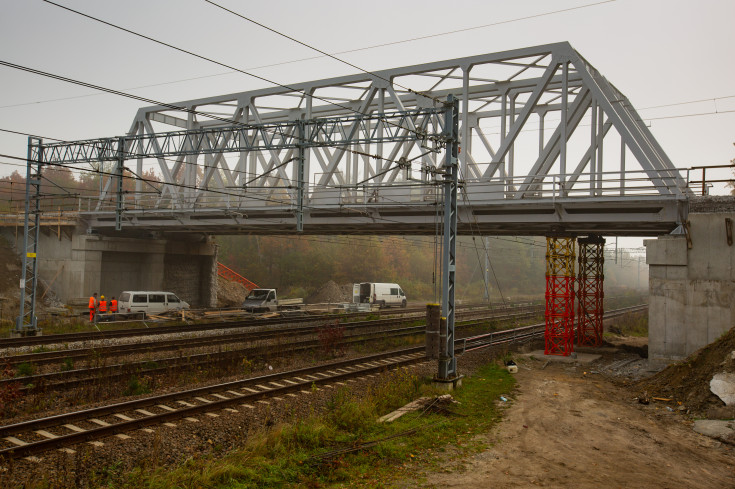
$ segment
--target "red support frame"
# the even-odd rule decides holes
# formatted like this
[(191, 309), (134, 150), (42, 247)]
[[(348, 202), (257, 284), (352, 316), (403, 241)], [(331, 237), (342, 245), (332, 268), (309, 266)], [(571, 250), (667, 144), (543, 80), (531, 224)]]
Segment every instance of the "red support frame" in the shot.
[(602, 345), (603, 340), (604, 290), (604, 248), (605, 240), (598, 236), (591, 236), (586, 238), (579, 238), (579, 262), (578, 289), (577, 328), (577, 345), (582, 346), (588, 346), (597, 347)]
[(545, 354), (567, 356), (573, 352), (574, 330), (575, 278), (574, 274), (575, 240), (569, 237), (563, 238), (547, 237), (546, 298), (545, 323)]

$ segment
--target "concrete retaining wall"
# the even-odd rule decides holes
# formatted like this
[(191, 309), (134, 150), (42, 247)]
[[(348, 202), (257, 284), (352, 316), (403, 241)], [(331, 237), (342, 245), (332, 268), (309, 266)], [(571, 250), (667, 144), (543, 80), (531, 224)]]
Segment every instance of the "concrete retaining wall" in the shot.
[(661, 237), (655, 240), (645, 240), (649, 270), (649, 361), (654, 366), (681, 360), (698, 349), (712, 342), (735, 325), (735, 245), (727, 245), (725, 218), (735, 219), (735, 211), (707, 213), (689, 213), (689, 219), (692, 248), (688, 250), (686, 237), (682, 235)]

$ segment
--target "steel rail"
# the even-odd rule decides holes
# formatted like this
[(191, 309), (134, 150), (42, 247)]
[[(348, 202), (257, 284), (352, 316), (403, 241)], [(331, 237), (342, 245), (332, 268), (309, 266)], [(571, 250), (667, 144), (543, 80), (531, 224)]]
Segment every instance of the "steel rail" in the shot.
[[(118, 423), (46, 439), (0, 450), (0, 458), (17, 458), (29, 456), (52, 449), (101, 438), (120, 433), (163, 423), (200, 413), (216, 410), (249, 401), (255, 401), (308, 389), (315, 385), (323, 385), (424, 361), (423, 346), (314, 367), (306, 368), (217, 385), (101, 407), (0, 427), (0, 437), (8, 437), (25, 432), (34, 431), (113, 414), (119, 414), (183, 399), (190, 399), (213, 393), (226, 392), (235, 397), (214, 399), (198, 405), (188, 406), (142, 418), (122, 421)], [(355, 367), (382, 360), (386, 360), (379, 364), (348, 371), (344, 368)], [(259, 391), (244, 393), (234, 393), (233, 389), (246, 389), (253, 391), (252, 387), (259, 387)], [(281, 385), (276, 381), (287, 381), (287, 385)], [(271, 382), (276, 382), (275, 387), (269, 387), (263, 384), (275, 385)], [(313, 377), (308, 380), (301, 377)]]
[[(278, 344), (282, 349), (274, 355), (272, 349), (272, 345), (263, 345), (235, 350), (204, 353), (151, 360), (147, 359), (132, 363), (46, 373), (21, 377), (0, 379), (0, 387), (4, 385), (21, 384), (20, 391), (29, 392), (48, 390), (58, 391), (71, 389), (83, 385), (97, 385), (103, 381), (108, 382), (127, 378), (136, 373), (149, 375), (169, 373), (174, 369), (190, 369), (203, 366), (234, 363), (244, 358), (259, 358), (264, 355), (282, 356), (291, 355), (311, 350), (320, 345), (319, 339), (312, 339)], [(353, 333), (341, 341), (339, 346), (380, 341), (415, 335), (424, 331), (425, 324), (415, 326), (395, 329)], [(468, 327), (492, 320), (513, 320), (533, 314), (533, 312), (503, 315), (494, 315), (460, 321), (460, 327)], [(382, 325), (403, 323), (401, 319), (394, 319), (392, 323), (386, 323), (387, 320), (377, 320)], [(319, 334), (314, 329), (310, 328), (308, 336)], [(365, 335), (381, 335), (372, 338)], [(85, 376), (72, 378), (80, 374)], [(375, 326), (369, 324), (362, 327)]]
[[(123, 355), (212, 346), (220, 344), (230, 344), (247, 341), (256, 341), (283, 336), (290, 336), (296, 334), (316, 334), (315, 327), (311, 325), (266, 330), (252, 331), (205, 337), (191, 337), (135, 343), (71, 349), (13, 355), (0, 356), (0, 364), (16, 366), (22, 363), (30, 363), (36, 366), (63, 362), (68, 359), (75, 360), (85, 359), (92, 355), (104, 357), (111, 357)], [(423, 316), (403, 316), (399, 318), (394, 318), (338, 323), (346, 330), (376, 327), (384, 325), (393, 325), (423, 319)], [(541, 305), (521, 308), (513, 308), (512, 311), (531, 311), (540, 310)], [(460, 317), (484, 313), (487, 311), (473, 311), (461, 313)], [(502, 319), (506, 310), (498, 310), (489, 312)], [(329, 324), (334, 321), (329, 321), (324, 324)]]
[[(374, 312), (344, 313), (313, 316), (303, 315), (305, 316), (262, 319), (255, 318), (186, 325), (158, 326), (151, 328), (118, 329), (107, 331), (96, 331), (13, 338), (0, 338), (0, 348), (13, 348), (27, 346), (38, 346), (52, 344), (63, 344), (86, 341), (149, 336), (166, 334), (198, 332), (217, 329), (230, 329), (248, 327), (266, 326), (299, 322), (306, 323), (339, 319), (347, 319), (375, 314), (384, 315), (402, 315), (419, 313), (425, 311), (425, 308), (397, 308), (395, 309), (384, 309)], [(507, 307), (494, 307), (494, 309), (519, 309), (511, 304)], [(469, 309), (479, 307), (472, 303), (461, 308)]]
[[(405, 349), (312, 367), (283, 372), (242, 380), (156, 396), (7, 425), (0, 427), (0, 436), (19, 446), (0, 449), (0, 458), (8, 460), (31, 456), (50, 450), (110, 436), (228, 407), (248, 401), (255, 401), (312, 388), (312, 386), (330, 384), (384, 370), (426, 361), (423, 346)], [(460, 352), (532, 339), (541, 334), (541, 324), (497, 332), (495, 338), (488, 334), (471, 337), (465, 340), (475, 344), (471, 349), (455, 346), (455, 350)], [(69, 429), (69, 423), (135, 411), (143, 418), (133, 419), (127, 416), (119, 416), (123, 421), (80, 431)], [(164, 405), (168, 402), (202, 397), (209, 394), (217, 394), (217, 400), (198, 400), (203, 403), (196, 405), (189, 404), (176, 409), (167, 407), (166, 412), (158, 414), (147, 414), (136, 411), (146, 407)], [(26, 443), (12, 436), (18, 434), (32, 432), (59, 426), (64, 426), (75, 433), (63, 435), (51, 435), (45, 439)], [(644, 309), (646, 305), (606, 313), (605, 319)], [(237, 392), (233, 389), (246, 389), (248, 393)], [(223, 396), (221, 391), (235, 397)], [(373, 363), (383, 361), (378, 366)]]

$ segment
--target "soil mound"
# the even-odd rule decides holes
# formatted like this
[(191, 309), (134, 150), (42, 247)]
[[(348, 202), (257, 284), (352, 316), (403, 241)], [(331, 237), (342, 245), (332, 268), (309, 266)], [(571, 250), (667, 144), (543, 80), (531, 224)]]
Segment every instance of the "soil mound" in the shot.
[(636, 385), (642, 392), (646, 391), (649, 396), (664, 397), (670, 398), (681, 403), (692, 412), (703, 414), (723, 407), (724, 403), (714, 394), (710, 390), (710, 381), (715, 374), (722, 372), (735, 372), (735, 360), (732, 355), (735, 350), (735, 328), (732, 328), (713, 343), (695, 352), (685, 360), (669, 366), (660, 372), (646, 379), (639, 381)]
[(352, 298), (352, 284), (345, 284), (341, 286), (330, 280), (313, 294), (306, 298), (306, 302), (311, 304), (320, 303), (336, 303), (351, 302)]
[(248, 294), (248, 289), (243, 285), (238, 282), (228, 280), (222, 277), (218, 277), (217, 288), (217, 305), (222, 308), (227, 307), (240, 307)]

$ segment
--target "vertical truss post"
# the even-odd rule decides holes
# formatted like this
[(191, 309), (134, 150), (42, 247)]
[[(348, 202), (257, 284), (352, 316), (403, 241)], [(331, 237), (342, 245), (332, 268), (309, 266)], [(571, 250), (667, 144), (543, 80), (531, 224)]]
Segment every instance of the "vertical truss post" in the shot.
[(459, 106), (458, 101), (450, 94), (447, 99), (445, 115), (444, 135), (446, 139), (446, 156), (443, 167), (444, 171), (444, 228), (442, 270), (442, 313), (446, 321), (447, 328), (446, 341), (446, 355), (439, 357), (438, 380), (444, 380), (456, 378), (456, 359), (454, 353), (455, 297), (455, 284), (457, 221), (458, 154), (459, 138)]
[(303, 232), (303, 208), (305, 179), (305, 158), (306, 146), (305, 123), (303, 119), (298, 121), (298, 142), (298, 146), (297, 165), (298, 163), (297, 180), (296, 184), (297, 186), (297, 232)]
[(115, 227), (116, 231), (120, 231), (122, 224), (122, 216), (124, 208), (123, 195), (123, 176), (125, 156), (125, 137), (118, 137), (118, 145), (116, 167), (115, 171), (116, 183), (116, 216)]
[(574, 327), (574, 283), (575, 239), (571, 237), (547, 237), (546, 298), (545, 323), (545, 354), (567, 356), (573, 352)]
[(604, 294), (603, 290), (604, 274), (604, 248), (605, 240), (599, 236), (590, 236), (578, 239), (579, 247), (578, 298), (577, 331), (577, 344), (581, 346), (601, 346), (603, 329), (603, 302)]
[[(20, 283), (20, 294), (19, 315), (16, 320), (13, 336), (36, 336), (40, 331), (37, 325), (37, 319), (35, 314), (37, 279), (37, 256), (40, 225), (40, 205), (41, 177), (43, 157), (43, 150), (42, 139), (29, 137), (28, 142), (25, 205), (23, 249), (22, 261), (23, 265)], [(33, 161), (33, 151), (34, 145), (37, 149), (37, 161)]]

